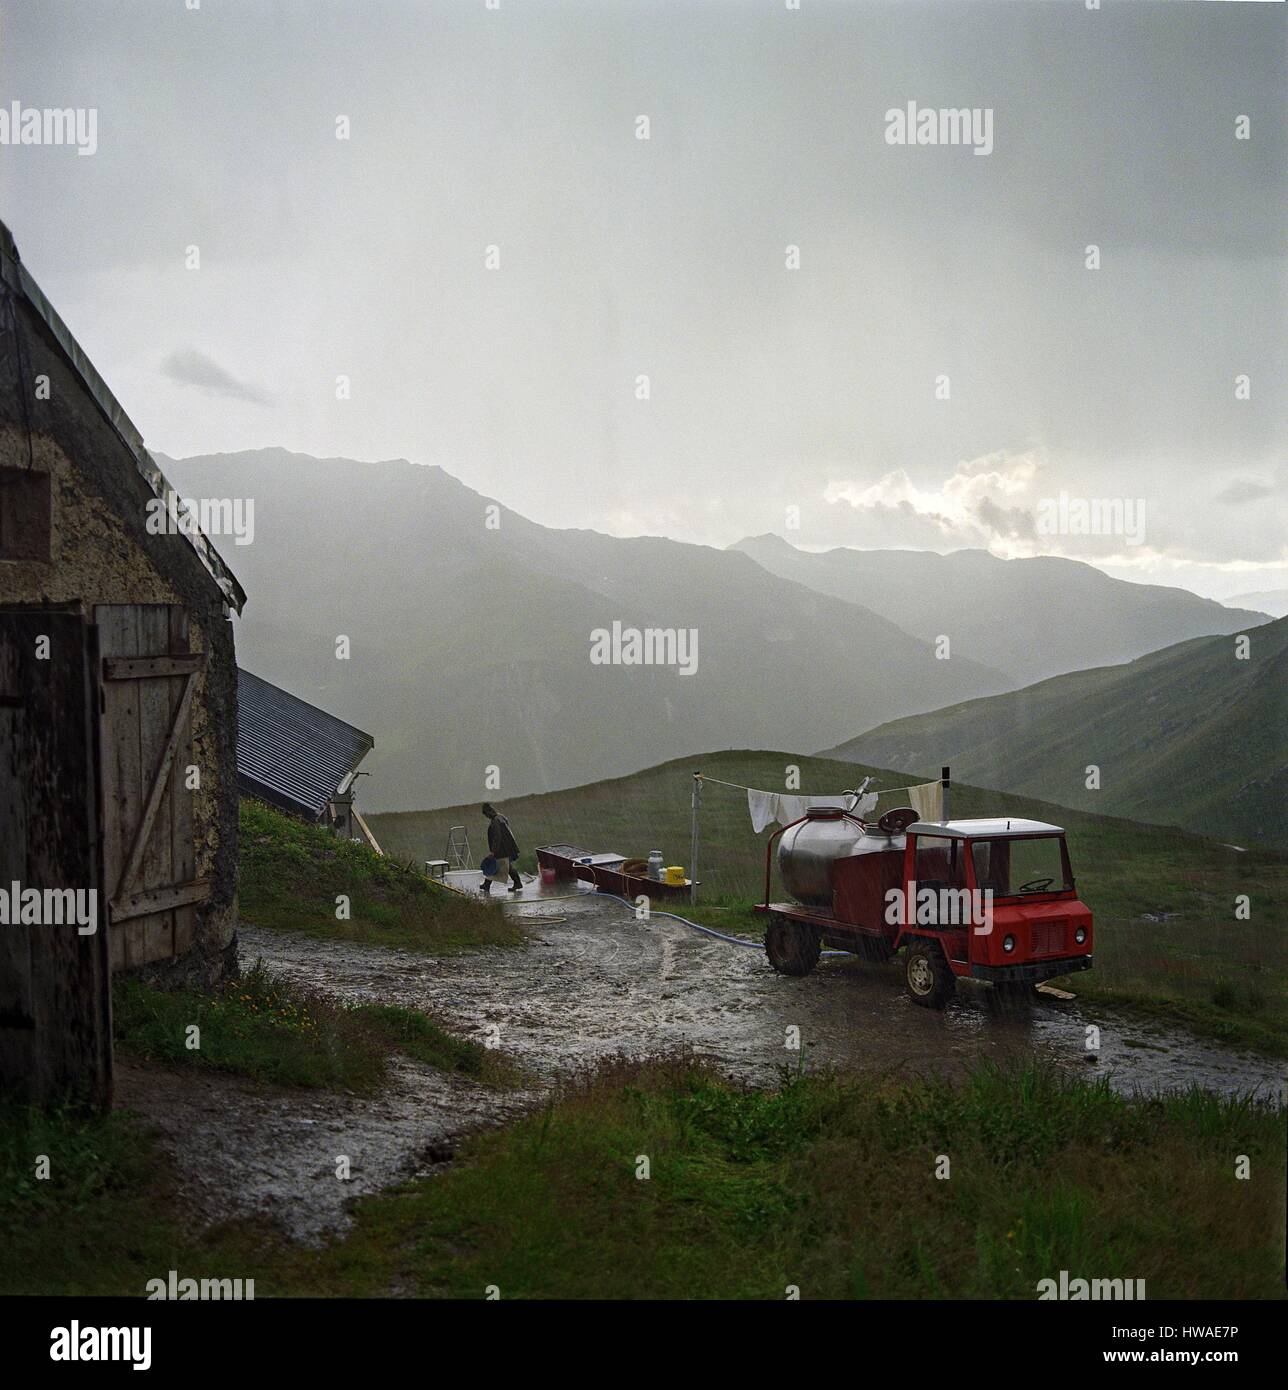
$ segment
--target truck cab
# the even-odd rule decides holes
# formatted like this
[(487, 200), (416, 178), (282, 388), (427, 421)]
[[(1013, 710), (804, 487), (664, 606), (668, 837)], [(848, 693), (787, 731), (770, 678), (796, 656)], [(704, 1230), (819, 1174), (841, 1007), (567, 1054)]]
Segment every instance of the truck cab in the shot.
[(1092, 913), (1078, 898), (1063, 828), (1017, 817), (936, 822), (915, 821), (906, 827), (903, 870), (904, 890), (895, 949), (904, 948), (905, 979), (910, 997), (919, 1004), (940, 1008), (951, 994), (957, 978), (971, 977), (1008, 989), (1027, 989), (1044, 980), (1092, 967), (1093, 936)]

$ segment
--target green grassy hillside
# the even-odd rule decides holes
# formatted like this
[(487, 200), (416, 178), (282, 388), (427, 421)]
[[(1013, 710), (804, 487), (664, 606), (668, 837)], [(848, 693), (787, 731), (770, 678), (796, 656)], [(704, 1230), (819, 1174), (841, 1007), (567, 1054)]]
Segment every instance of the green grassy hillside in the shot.
[[(1288, 1051), (1288, 935), (1281, 926), (1288, 909), (1288, 857), (1267, 850), (1238, 852), (1211, 840), (1176, 830), (1069, 809), (1029, 798), (953, 783), (951, 810), (954, 816), (1013, 814), (1065, 825), (1080, 893), (1097, 915), (1097, 968), (1069, 987), (1081, 992), (1154, 1005), (1226, 1039)], [(726, 751), (700, 759), (676, 760), (637, 774), (563, 791), (499, 802), (512, 821), (528, 870), (536, 867), (532, 850), (541, 843), (565, 841), (635, 856), (659, 847), (667, 863), (688, 863), (692, 772), (701, 769), (709, 777), (772, 789), (783, 788), (787, 767), (797, 765), (805, 792), (826, 793), (851, 787), (869, 772), (883, 788), (905, 784), (906, 774), (825, 759), (762, 751)], [(704, 790), (699, 871), (703, 896), (724, 903), (752, 900), (762, 894), (766, 832), (758, 838), (751, 829), (745, 793), (708, 783)], [(477, 803), (462, 807), (373, 817), (375, 834), (389, 850), (419, 858), (441, 855), (450, 825), (465, 823), (475, 847), (484, 844), (484, 822)], [(1235, 921), (1235, 898), (1242, 893), (1252, 897), (1252, 920)], [(881, 799), (881, 810), (906, 800), (897, 795)]]
[[(829, 751), (828, 756), (892, 765), (934, 775), (945, 762), (965, 780), (1026, 795), (1041, 795), (1076, 808), (1183, 826), (1224, 841), (1288, 849), (1288, 618), (1249, 630), (1250, 656), (1238, 660), (1234, 636), (1196, 638), (1123, 665), (1077, 672), (1022, 689), (887, 723)], [(1086, 789), (1087, 768), (1094, 763), (1100, 770), (1100, 790)]]
[[(405, 949), (439, 952), (484, 945), (517, 943), (523, 939), (523, 931), (499, 910), (462, 897), (430, 882), (420, 871), (401, 862), (393, 852), (382, 858), (364, 845), (339, 839), (322, 828), (300, 822), (249, 798), (240, 807), (239, 912), (242, 920), (256, 926), (293, 930), (328, 939), (347, 939)], [(338, 897), (347, 899), (348, 917), (336, 917)]]

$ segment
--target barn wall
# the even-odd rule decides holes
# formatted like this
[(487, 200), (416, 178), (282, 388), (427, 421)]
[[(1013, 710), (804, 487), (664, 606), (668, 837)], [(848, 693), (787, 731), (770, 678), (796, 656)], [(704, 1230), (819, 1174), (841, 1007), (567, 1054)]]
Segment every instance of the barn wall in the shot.
[(236, 969), (237, 791), (235, 753), (237, 679), (232, 626), (225, 613), (223, 596), (183, 536), (147, 534), (145, 505), (153, 495), (132, 455), (44, 333), (43, 326), (22, 317), (27, 383), (40, 373), (50, 376), (51, 399), (29, 404), (29, 430), (12, 380), (0, 382), (0, 467), (33, 467), (51, 475), (53, 529), (52, 562), (0, 561), (0, 599), (12, 602), (83, 602), (88, 610), (98, 603), (177, 603), (189, 610), (191, 649), (209, 651), (210, 658), (196, 688), (193, 710), (193, 756), (201, 770), (201, 790), (193, 794), (197, 875), (213, 879), (213, 896), (199, 914), (195, 948), (180, 960), (145, 967), (143, 973), (175, 982), (213, 984)]

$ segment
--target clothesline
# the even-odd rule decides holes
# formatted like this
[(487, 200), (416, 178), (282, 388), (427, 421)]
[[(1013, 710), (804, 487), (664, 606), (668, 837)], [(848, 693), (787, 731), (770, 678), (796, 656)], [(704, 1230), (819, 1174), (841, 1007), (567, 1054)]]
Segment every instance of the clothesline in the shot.
[(692, 802), (690, 889), (690, 900), (695, 902), (698, 880), (699, 822), (702, 783), (709, 782), (745, 793), (753, 832), (758, 835), (776, 820), (785, 828), (802, 821), (816, 805), (838, 807), (866, 825), (868, 816), (875, 810), (879, 796), (904, 791), (919, 821), (945, 821), (947, 792), (943, 781), (912, 784), (907, 786), (869, 790), (873, 777), (865, 776), (857, 788), (844, 793), (815, 796), (773, 792), (705, 775), (699, 771), (693, 773), (694, 783)]
[(753, 831), (758, 835), (774, 821), (786, 826), (796, 823), (816, 807), (838, 807), (862, 821), (876, 809), (880, 795), (904, 792), (919, 820), (939, 820), (943, 818), (943, 784), (937, 781), (892, 788), (868, 790), (873, 777), (865, 776), (857, 788), (841, 793), (818, 795), (768, 791), (695, 773), (694, 815), (695, 823), (699, 798), (696, 791), (706, 781), (745, 792)]
[[(744, 791), (761, 791), (765, 790), (714, 778), (700, 772), (693, 775), (702, 781), (717, 784)], [(934, 783), (920, 783), (891, 788), (868, 788), (880, 794), (886, 794), (890, 792), (909, 791), (924, 785), (930, 785)], [(791, 793), (791, 795), (808, 796), (808, 793)]]

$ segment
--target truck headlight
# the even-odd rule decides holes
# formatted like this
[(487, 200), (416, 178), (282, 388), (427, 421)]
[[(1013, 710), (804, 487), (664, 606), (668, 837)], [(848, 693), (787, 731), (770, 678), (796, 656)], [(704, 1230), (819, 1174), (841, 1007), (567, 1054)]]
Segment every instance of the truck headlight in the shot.
[(1003, 939), (1002, 946), (1004, 952), (1009, 953), (1013, 951), (1015, 947), (1015, 937), (1008, 935)]
[(1087, 932), (1085, 927), (1080, 926), (1075, 930), (1074, 937), (1076, 944), (1082, 944), (1086, 941)]

